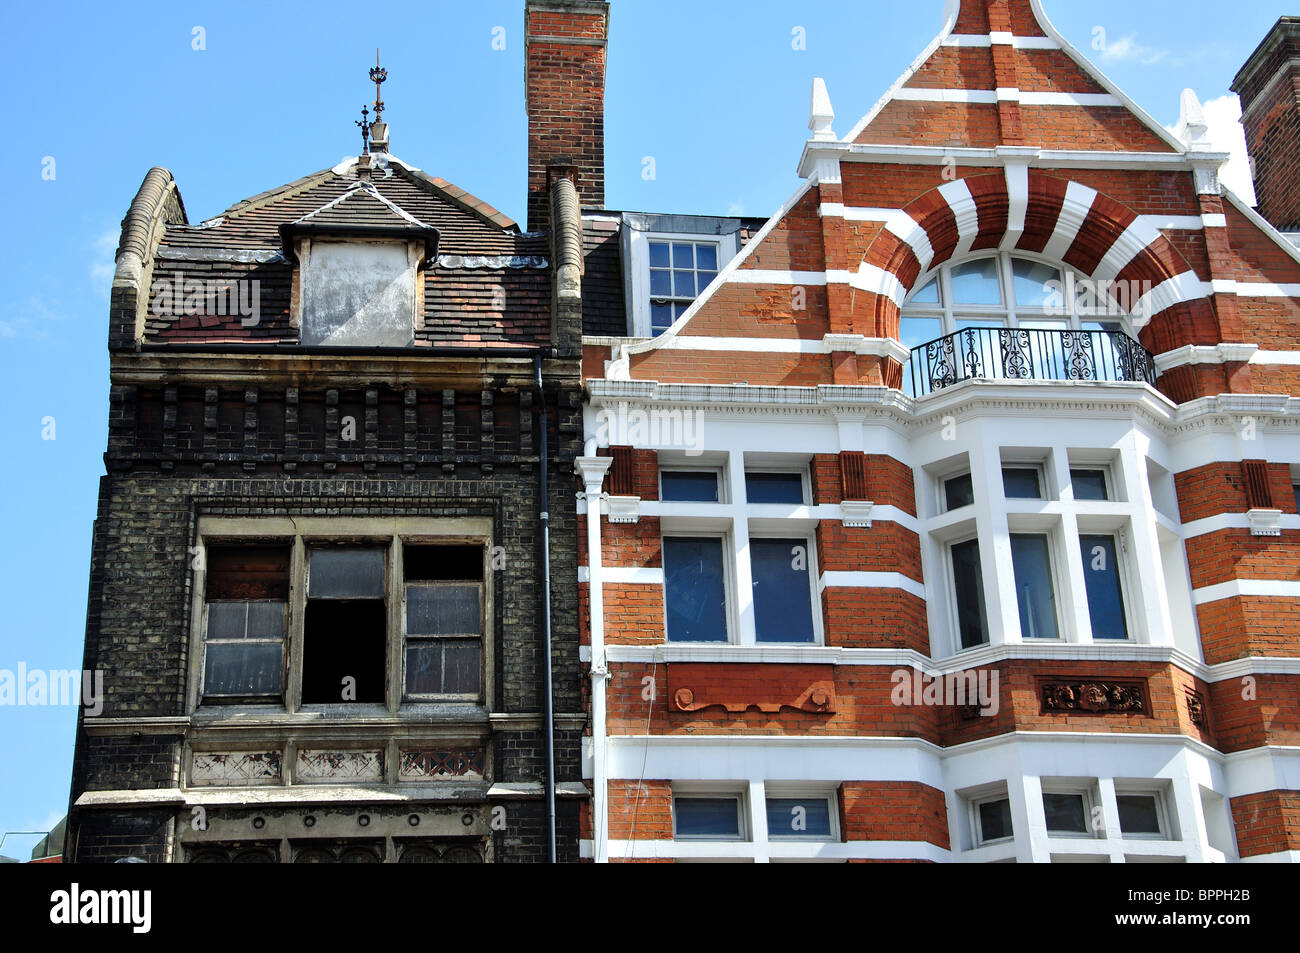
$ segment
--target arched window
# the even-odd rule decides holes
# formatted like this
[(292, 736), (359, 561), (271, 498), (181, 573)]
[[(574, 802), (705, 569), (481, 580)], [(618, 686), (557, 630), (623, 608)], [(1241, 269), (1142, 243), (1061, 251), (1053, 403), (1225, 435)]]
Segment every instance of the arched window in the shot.
[(1153, 381), (1150, 355), (1136, 342), (1127, 310), (1137, 303), (1124, 301), (1123, 286), (1107, 287), (1059, 265), (1021, 255), (1002, 252), (939, 266), (923, 277), (902, 308), (899, 339), (913, 352), (909, 376), (910, 391), (918, 396), (970, 378)]

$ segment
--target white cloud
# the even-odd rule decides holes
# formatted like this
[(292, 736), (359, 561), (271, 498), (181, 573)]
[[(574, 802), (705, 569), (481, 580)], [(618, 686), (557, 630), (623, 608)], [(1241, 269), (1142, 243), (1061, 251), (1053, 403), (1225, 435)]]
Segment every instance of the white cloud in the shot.
[(0, 338), (43, 338), (47, 336), (46, 325), (62, 320), (61, 307), (57, 300), (48, 300), (36, 295), (28, 296), (26, 303), (18, 307), (15, 313), (0, 320)]
[(1094, 49), (1099, 47), (1101, 60), (1108, 64), (1131, 61), (1146, 65), (1153, 65), (1167, 59), (1170, 51), (1149, 47), (1138, 42), (1136, 34), (1128, 34), (1115, 41), (1108, 41), (1103, 34), (1095, 37)]
[[(1240, 122), (1241, 109), (1238, 97), (1230, 93), (1202, 103), (1207, 129), (1207, 137), (1213, 150), (1229, 153), (1230, 158), (1221, 171), (1220, 178), (1223, 185), (1252, 207), (1256, 204), (1252, 172), (1243, 128)], [(1181, 136), (1181, 123), (1165, 127), (1176, 136)]]
[(736, 217), (743, 216), (744, 212), (744, 206), (742, 202), (738, 201), (734, 201), (728, 206), (727, 216), (732, 217)]

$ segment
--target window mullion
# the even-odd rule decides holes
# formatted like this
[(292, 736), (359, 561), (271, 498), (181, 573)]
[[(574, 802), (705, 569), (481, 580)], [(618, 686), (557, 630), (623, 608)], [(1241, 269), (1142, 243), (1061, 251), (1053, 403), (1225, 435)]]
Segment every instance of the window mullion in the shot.
[(307, 582), (306, 578), (307, 566), (305, 544), (301, 536), (294, 536), (290, 562), (289, 624), (288, 629), (289, 652), (286, 700), (286, 709), (291, 713), (298, 711), (301, 705), (303, 657)]
[(388, 583), (386, 589), (388, 605), (387, 626), (386, 704), (389, 711), (394, 713), (398, 712), (405, 689), (404, 663), (405, 641), (405, 581), (402, 540), (395, 534), (390, 541), (388, 565)]

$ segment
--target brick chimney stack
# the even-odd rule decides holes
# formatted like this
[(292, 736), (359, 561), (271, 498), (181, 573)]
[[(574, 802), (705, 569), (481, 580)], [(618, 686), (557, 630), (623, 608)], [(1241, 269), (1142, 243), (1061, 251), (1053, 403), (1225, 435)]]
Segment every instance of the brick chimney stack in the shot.
[(528, 229), (533, 232), (548, 229), (550, 204), (548, 169), (560, 166), (574, 169), (579, 201), (584, 208), (601, 208), (604, 204), (604, 95), (609, 3), (602, 0), (527, 0), (525, 14), (525, 52), (526, 108), (528, 116)]
[(1258, 212), (1281, 231), (1300, 231), (1300, 17), (1281, 17), (1235, 78), (1231, 88), (1240, 96), (1247, 145), (1252, 159)]

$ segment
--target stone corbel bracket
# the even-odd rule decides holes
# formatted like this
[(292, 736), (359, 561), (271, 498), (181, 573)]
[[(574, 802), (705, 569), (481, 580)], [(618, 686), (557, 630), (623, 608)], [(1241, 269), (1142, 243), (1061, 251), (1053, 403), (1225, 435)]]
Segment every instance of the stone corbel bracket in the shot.
[(845, 501), (840, 502), (842, 526), (853, 528), (870, 528), (872, 524), (872, 511), (875, 503), (867, 501)]
[(1247, 517), (1252, 536), (1274, 537), (1281, 536), (1281, 523), (1282, 511), (1278, 509), (1256, 509), (1248, 510)]
[(639, 522), (639, 509), (641, 500), (640, 496), (610, 496), (606, 497), (608, 521), (613, 524), (633, 524)]

